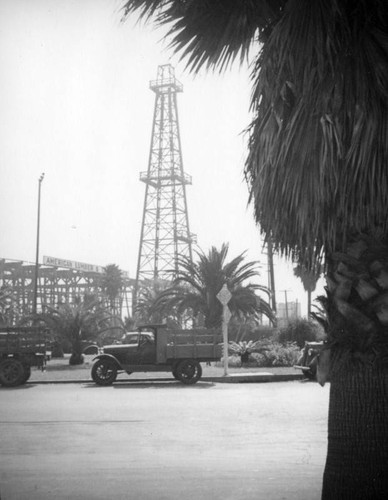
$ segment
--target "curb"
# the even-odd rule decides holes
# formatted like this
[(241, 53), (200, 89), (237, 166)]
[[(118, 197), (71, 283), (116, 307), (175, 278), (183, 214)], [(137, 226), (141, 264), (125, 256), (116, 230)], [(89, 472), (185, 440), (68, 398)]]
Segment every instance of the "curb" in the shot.
[(270, 373), (264, 373), (259, 374), (231, 374), (226, 376), (214, 377), (202, 377), (201, 380), (207, 381), (211, 381), (219, 383), (255, 383), (278, 382), (291, 381), (300, 380), (304, 380), (305, 377), (301, 374), (291, 374), (277, 375)]
[[(224, 383), (263, 383), (305, 380), (304, 374), (292, 374), (276, 375), (271, 373), (263, 372), (262, 373), (248, 374), (231, 374), (224, 376), (204, 376), (199, 380), (203, 382)], [(35, 385), (40, 384), (44, 385), (51, 384), (94, 384), (93, 380), (89, 379), (85, 379), (83, 380), (51, 380), (28, 381), (27, 384)], [(161, 382), (175, 382), (175, 378), (150, 378), (128, 379), (119, 379), (114, 382), (117, 383), (128, 383), (132, 384), (150, 382), (148, 383)]]

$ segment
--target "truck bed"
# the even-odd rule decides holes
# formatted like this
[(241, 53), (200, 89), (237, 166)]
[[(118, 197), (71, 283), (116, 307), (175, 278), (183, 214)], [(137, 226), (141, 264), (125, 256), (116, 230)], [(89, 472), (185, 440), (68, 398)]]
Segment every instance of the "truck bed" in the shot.
[(48, 329), (28, 327), (0, 327), (0, 355), (27, 354), (25, 353), (38, 354), (45, 354), (50, 350)]
[(218, 330), (200, 329), (192, 330), (176, 330), (163, 332), (163, 335), (166, 335), (166, 341), (164, 345), (164, 352), (160, 352), (159, 361), (167, 361), (173, 359), (177, 359), (190, 358), (202, 361), (219, 360), (222, 356), (222, 336)]

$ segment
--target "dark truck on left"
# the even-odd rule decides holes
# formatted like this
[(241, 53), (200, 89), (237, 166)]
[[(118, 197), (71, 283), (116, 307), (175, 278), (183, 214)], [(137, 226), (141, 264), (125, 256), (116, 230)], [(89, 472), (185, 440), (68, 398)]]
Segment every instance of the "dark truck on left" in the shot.
[(50, 332), (47, 328), (37, 327), (0, 327), (0, 384), (7, 387), (13, 387), (26, 383), (31, 374), (31, 367), (38, 367), (43, 368), (51, 356), (51, 339)]

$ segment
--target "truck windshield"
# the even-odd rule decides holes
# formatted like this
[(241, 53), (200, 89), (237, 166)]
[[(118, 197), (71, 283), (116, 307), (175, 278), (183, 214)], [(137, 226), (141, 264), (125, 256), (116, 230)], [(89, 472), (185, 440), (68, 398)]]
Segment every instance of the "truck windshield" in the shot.
[(137, 332), (133, 332), (135, 333), (127, 333), (122, 340), (123, 343), (126, 344), (138, 344), (139, 338), (139, 333)]

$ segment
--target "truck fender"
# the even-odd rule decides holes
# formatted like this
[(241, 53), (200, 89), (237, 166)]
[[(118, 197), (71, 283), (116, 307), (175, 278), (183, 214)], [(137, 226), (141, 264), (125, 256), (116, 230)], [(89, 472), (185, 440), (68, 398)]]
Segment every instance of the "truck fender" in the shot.
[(123, 369), (120, 363), (117, 359), (117, 358), (112, 355), (108, 354), (101, 354), (97, 356), (92, 360), (94, 362), (100, 359), (108, 359), (113, 361), (116, 365), (118, 369), (119, 370), (123, 370)]

